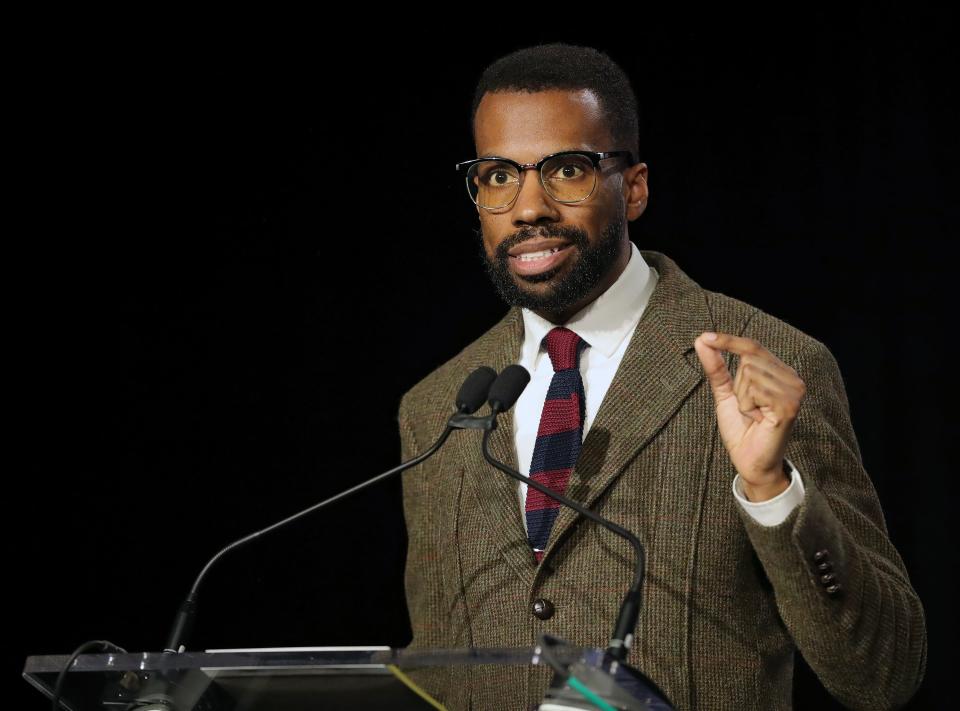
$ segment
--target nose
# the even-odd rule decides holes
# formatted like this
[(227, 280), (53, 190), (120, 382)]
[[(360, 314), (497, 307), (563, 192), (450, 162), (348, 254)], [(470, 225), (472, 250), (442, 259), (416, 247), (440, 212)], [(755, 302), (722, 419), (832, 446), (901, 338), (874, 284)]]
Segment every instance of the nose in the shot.
[(535, 224), (542, 221), (557, 221), (561, 218), (557, 208), (557, 203), (546, 193), (541, 183), (538, 171), (534, 168), (527, 168), (522, 171), (519, 192), (511, 208), (511, 217), (514, 228), (526, 224)]

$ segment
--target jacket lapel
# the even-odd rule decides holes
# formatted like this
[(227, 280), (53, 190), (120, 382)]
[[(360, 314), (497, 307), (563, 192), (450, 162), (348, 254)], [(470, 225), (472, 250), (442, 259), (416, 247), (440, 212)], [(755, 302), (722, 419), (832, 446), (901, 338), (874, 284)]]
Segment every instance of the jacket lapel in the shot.
[[(705, 376), (692, 343), (699, 333), (714, 328), (702, 288), (681, 271), (674, 261), (659, 252), (641, 250), (644, 259), (659, 272), (660, 277), (633, 335), (620, 365), (586, 437), (567, 489), (567, 496), (590, 507), (623, 472), (629, 463), (669, 420)], [(551, 531), (545, 554), (546, 559), (560, 540), (581, 516), (572, 509), (562, 507)]]
[[(517, 481), (488, 464), (482, 454), (482, 432), (475, 430), (459, 432), (460, 456), (464, 466), (464, 475), (481, 508), (490, 528), (489, 533), (491, 540), (517, 575), (529, 584), (533, 583), (536, 565), (526, 534), (519, 505)], [(467, 372), (487, 364), (499, 373), (507, 366), (517, 362), (523, 338), (523, 321), (520, 309), (514, 306), (495, 328), (490, 331), (475, 351), (475, 357), (467, 367)], [(517, 470), (517, 458), (513, 435), (513, 409), (498, 417), (498, 426), (490, 436), (490, 453), (496, 459)], [(480, 414), (489, 414), (489, 407), (485, 405)]]

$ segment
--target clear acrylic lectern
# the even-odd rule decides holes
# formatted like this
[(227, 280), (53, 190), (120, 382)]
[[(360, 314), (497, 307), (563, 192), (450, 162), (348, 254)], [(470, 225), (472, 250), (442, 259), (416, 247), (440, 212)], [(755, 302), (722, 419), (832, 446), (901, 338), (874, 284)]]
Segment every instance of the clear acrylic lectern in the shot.
[[(529, 665), (535, 662), (533, 649), (410, 650), (370, 647), (366, 648), (300, 648), (261, 650), (224, 650), (173, 654), (157, 653), (80, 654), (67, 676), (62, 691), (62, 706), (73, 711), (174, 711), (302, 711), (308, 709), (349, 709), (353, 711), (372, 709), (427, 709), (434, 708), (403, 681), (427, 668), (486, 665)], [(29, 656), (22, 676), (50, 700), (58, 676), (70, 656)], [(572, 661), (584, 650), (557, 650), (568, 661)]]

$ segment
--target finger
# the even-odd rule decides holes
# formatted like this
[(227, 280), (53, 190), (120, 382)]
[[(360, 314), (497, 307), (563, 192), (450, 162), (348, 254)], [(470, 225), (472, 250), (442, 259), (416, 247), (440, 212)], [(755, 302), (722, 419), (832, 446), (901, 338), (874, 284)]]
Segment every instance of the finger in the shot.
[(759, 422), (763, 417), (752, 397), (749, 391), (750, 381), (748, 364), (742, 363), (738, 365), (735, 376), (733, 386), (734, 391), (740, 411), (745, 415)]
[(741, 413), (757, 422), (761, 422), (764, 418), (764, 414), (760, 409), (761, 403), (758, 401), (752, 388), (752, 382), (748, 370), (742, 366), (738, 368), (734, 389), (738, 405)]
[(734, 382), (733, 384), (734, 392), (738, 394), (741, 390), (745, 372), (745, 365), (748, 363), (742, 358), (740, 358), (736, 366), (736, 370), (734, 376)]
[[(779, 361), (749, 356), (745, 356), (738, 367), (735, 382), (735, 390), (740, 384), (741, 379), (746, 376), (754, 380), (762, 380), (768, 387), (781, 394), (780, 396), (799, 402), (803, 398), (805, 391), (805, 385), (793, 369)], [(784, 367), (774, 367), (778, 364)]]
[(772, 372), (779, 372), (788, 376), (790, 375), (798, 377), (796, 371), (790, 366), (775, 356), (771, 353), (768, 357), (763, 359), (763, 366)]
[(771, 362), (765, 358), (746, 355), (739, 358), (739, 361), (734, 379), (734, 391), (739, 393), (744, 384), (744, 378), (748, 376), (755, 377), (762, 375), (768, 378), (779, 379), (788, 374), (784, 371), (778, 371), (783, 374), (779, 376), (777, 371), (771, 370)]
[(716, 349), (729, 351), (738, 354), (743, 359), (753, 360), (758, 364), (762, 363), (770, 371), (781, 370), (786, 375), (791, 375), (798, 377), (796, 370), (778, 358), (756, 340), (724, 333), (718, 331), (716, 340), (706, 341), (706, 344)]
[(756, 355), (765, 354), (771, 357), (775, 357), (756, 340), (749, 338), (721, 332), (716, 332), (716, 338), (712, 340), (705, 339), (703, 334), (697, 338), (703, 340), (703, 342), (711, 348), (719, 350), (729, 351), (739, 355), (752, 354)]
[(773, 374), (778, 373), (785, 377), (789, 377), (798, 378), (796, 371), (778, 358), (757, 342), (747, 338), (754, 344), (754, 349), (749, 352), (737, 355), (737, 363), (750, 363)]
[(772, 425), (778, 425), (787, 420), (795, 417), (799, 409), (799, 397), (797, 391), (781, 379), (766, 371), (751, 366), (746, 369), (746, 374), (740, 384), (740, 389), (736, 391), (737, 397), (744, 407), (752, 406), (759, 409), (763, 407), (765, 416)]
[(720, 351), (708, 345), (703, 334), (694, 340), (694, 346), (716, 401), (719, 402), (734, 395), (732, 379)]

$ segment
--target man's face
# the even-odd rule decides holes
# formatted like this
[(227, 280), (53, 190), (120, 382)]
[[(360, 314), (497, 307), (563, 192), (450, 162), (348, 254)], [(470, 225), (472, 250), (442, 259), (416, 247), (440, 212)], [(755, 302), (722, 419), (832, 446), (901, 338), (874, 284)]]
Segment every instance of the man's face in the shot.
[[(601, 161), (595, 191), (584, 201), (571, 204), (558, 203), (544, 191), (536, 171), (525, 171), (520, 193), (511, 205), (493, 210), (477, 208), (480, 220), (481, 248), (488, 273), (502, 298), (508, 303), (532, 309), (560, 324), (609, 288), (623, 270), (630, 256), (626, 222), (639, 216), (646, 199), (646, 166), (642, 164), (628, 168), (622, 158)], [(475, 137), (478, 157), (493, 155), (511, 158), (522, 163), (533, 163), (548, 154), (564, 150), (610, 151), (627, 148), (613, 144), (599, 103), (591, 92), (553, 90), (534, 93), (506, 92), (485, 94), (478, 108), (475, 123)], [(628, 200), (641, 199), (628, 210)]]

